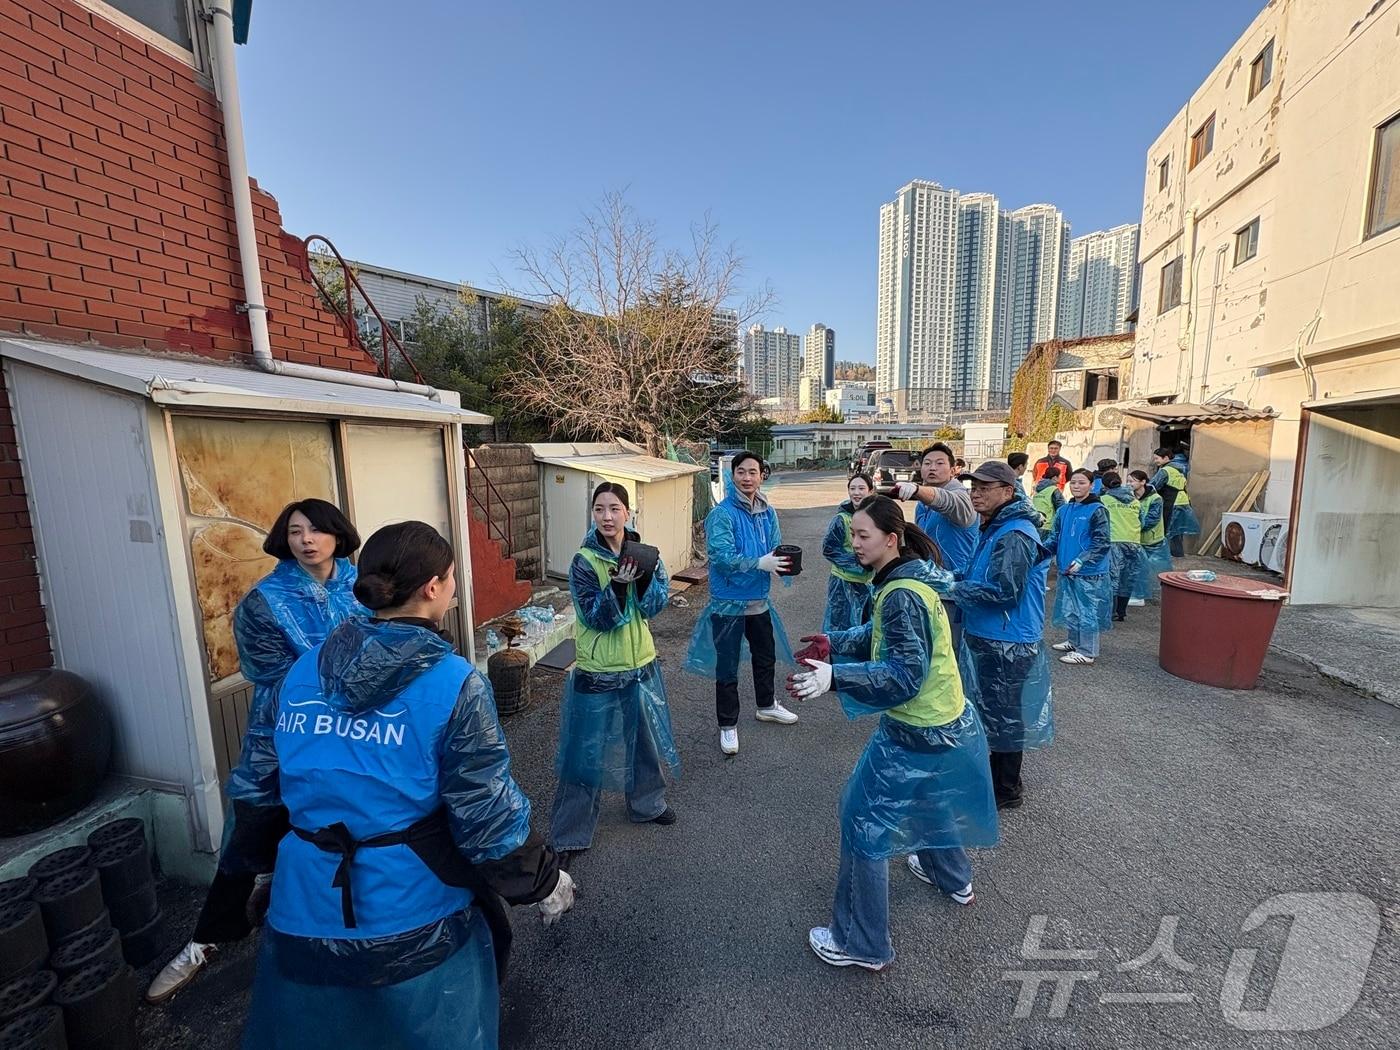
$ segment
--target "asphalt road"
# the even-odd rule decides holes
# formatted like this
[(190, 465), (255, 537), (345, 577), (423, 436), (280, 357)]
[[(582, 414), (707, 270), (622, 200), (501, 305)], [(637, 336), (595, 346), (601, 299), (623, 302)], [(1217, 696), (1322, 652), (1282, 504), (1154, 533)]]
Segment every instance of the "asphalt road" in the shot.
[[(753, 722), (751, 688), (744, 682), (739, 755), (729, 760), (718, 752), (711, 684), (680, 672), (686, 643), (707, 593), (699, 587), (653, 623), (685, 769), (669, 800), (681, 818), (672, 828), (628, 825), (620, 798), (607, 799), (594, 848), (573, 866), (582, 893), (574, 913), (550, 931), (521, 912), (501, 1021), (506, 1048), (907, 1047), (1029, 1048), (1392, 1047), (1400, 1044), (1400, 899), (1400, 792), (1395, 777), (1400, 710), (1343, 689), (1299, 666), (1271, 659), (1259, 689), (1235, 694), (1168, 677), (1156, 664), (1157, 609), (1131, 609), (1129, 623), (1105, 637), (1103, 656), (1093, 668), (1055, 666), (1057, 741), (1026, 759), (1027, 804), (1004, 819), (1001, 846), (974, 855), (977, 903), (961, 910), (893, 864), (890, 885), (895, 963), (882, 974), (829, 969), (805, 945), (808, 927), (827, 924), (836, 875), (838, 795), (874, 723), (847, 721), (831, 695), (805, 704), (796, 727)], [(808, 571), (774, 596), (792, 639), (820, 628), (825, 581), (819, 543), (845, 479), (836, 475), (779, 475), (771, 491), (788, 541), (804, 546)], [(235, 1047), (252, 967), (246, 946), (164, 1008), (142, 1012), (143, 1047)], [(534, 677), (535, 705), (506, 723), (518, 779), (534, 802), (537, 824), (548, 814), (561, 678), (541, 672)], [(1165, 930), (1176, 956), (1136, 962)], [(1034, 1001), (1023, 990), (1046, 977)]]

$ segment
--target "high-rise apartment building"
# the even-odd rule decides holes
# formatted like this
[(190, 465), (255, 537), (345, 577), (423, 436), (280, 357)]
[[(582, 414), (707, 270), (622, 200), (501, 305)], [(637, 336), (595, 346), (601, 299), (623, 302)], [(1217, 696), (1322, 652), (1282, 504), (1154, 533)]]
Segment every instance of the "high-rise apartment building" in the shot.
[(743, 368), (746, 388), (758, 399), (777, 398), (796, 406), (799, 399), (800, 366), (802, 354), (801, 336), (787, 331), (783, 326), (768, 331), (761, 323), (750, 326), (744, 337)]
[(935, 183), (917, 179), (903, 186), (894, 200), (881, 206), (877, 307), (876, 361), (878, 401), (888, 400), (890, 409), (897, 414), (947, 413), (954, 407), (954, 340), (956, 279), (957, 275), (958, 192)]
[(1055, 338), (1062, 278), (1069, 254), (1069, 227), (1059, 209), (1042, 203), (1007, 212), (990, 193), (965, 194), (917, 179), (881, 208), (876, 350), (879, 404), (897, 415), (941, 414), (961, 410), (999, 410), (1008, 407), (1013, 376), (1033, 344)]
[(1105, 231), (1097, 231), (1071, 240), (1069, 260), (1061, 295), (1058, 339), (1072, 339), (1124, 333), (1128, 330), (1127, 318), (1137, 307), (1139, 276), (1138, 258), (1139, 224), (1127, 224)]
[(810, 327), (804, 346), (804, 377), (818, 377), (822, 390), (832, 387), (834, 382), (836, 343), (836, 332), (822, 323), (815, 323)]

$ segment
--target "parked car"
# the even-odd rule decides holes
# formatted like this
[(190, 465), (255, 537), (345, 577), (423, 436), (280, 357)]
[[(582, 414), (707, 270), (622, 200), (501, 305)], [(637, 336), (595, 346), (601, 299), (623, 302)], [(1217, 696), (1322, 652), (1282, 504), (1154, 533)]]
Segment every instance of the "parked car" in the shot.
[(720, 467), (723, 457), (736, 455), (741, 452), (746, 451), (742, 448), (729, 448), (727, 449), (712, 449), (710, 453), (710, 475), (712, 481), (717, 481), (719, 477)]
[(920, 463), (917, 452), (903, 449), (886, 448), (873, 450), (865, 470), (872, 478), (877, 486), (890, 485), (901, 482), (918, 481), (920, 474)]
[(867, 469), (870, 458), (875, 451), (891, 448), (891, 444), (887, 441), (873, 441), (866, 443), (859, 448), (849, 466), (848, 474), (853, 475)]

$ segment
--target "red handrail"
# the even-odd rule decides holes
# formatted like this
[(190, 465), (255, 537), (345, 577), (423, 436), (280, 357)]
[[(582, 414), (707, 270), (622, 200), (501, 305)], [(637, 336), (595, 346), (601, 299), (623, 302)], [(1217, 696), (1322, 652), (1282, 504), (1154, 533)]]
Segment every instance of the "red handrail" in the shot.
[[(484, 490), (484, 498), (473, 486), (473, 474), (474, 458), (467, 448), (465, 459), (466, 489), (470, 500), (481, 510), (489, 532), (493, 527), (504, 544), (507, 557), (512, 553), (513, 516), (510, 506), (501, 496), (484, 468), (475, 463), (475, 470)], [(492, 519), (490, 510), (492, 495), (505, 513), (505, 531)]]
[[(352, 268), (325, 236), (312, 234), (303, 241), (308, 253), (308, 268), (325, 304), (337, 315), (345, 326), (353, 346), (369, 354), (363, 344), (354, 315), (353, 294), (358, 292), (367, 309), (378, 322), (381, 335), (381, 351), (380, 374), (386, 378), (393, 378), (390, 345), (411, 371), (417, 383), (426, 382), (394, 331), (364, 290)], [(317, 275), (315, 267), (309, 265), (310, 254), (332, 256), (341, 268), (347, 302), (343, 313)], [(318, 251), (311, 247), (313, 241), (319, 241), (329, 252)]]

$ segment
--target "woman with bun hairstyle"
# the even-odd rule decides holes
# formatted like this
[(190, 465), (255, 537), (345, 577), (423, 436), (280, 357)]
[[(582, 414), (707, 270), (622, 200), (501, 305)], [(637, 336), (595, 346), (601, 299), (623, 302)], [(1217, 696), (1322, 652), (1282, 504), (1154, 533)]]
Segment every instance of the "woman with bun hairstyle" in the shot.
[[(874, 600), (872, 621), (847, 631), (819, 637), (800, 655), (807, 669), (789, 679), (789, 690), (802, 700), (834, 689), (848, 718), (878, 713), (880, 722), (846, 785), (841, 802), (841, 860), (831, 924), (809, 931), (809, 946), (826, 964), (881, 970), (894, 959), (888, 923), (888, 858), (904, 855), (912, 875), (963, 906), (973, 903), (972, 868), (964, 847), (996, 845), (999, 831), (985, 733), (975, 707), (965, 700), (941, 594), (952, 582), (952, 574), (938, 565), (937, 545), (919, 527), (906, 521), (900, 505), (878, 495), (865, 501), (852, 517), (853, 548), (862, 565), (873, 571)], [(831, 665), (825, 651), (859, 661)]]
[(504, 904), (537, 903), (547, 925), (573, 906), (573, 883), (553, 853), (529, 828), (530, 804), (516, 784), (489, 683), (438, 631), (456, 593), (453, 549), (429, 524), (411, 521), (385, 526), (364, 546), (355, 594), (375, 617), (346, 621), (292, 666), (279, 692), (273, 729), (243, 761), (271, 774), (260, 778), (234, 777), (233, 804), (257, 811), (285, 805), (292, 830), (276, 843), (235, 831), (224, 849), (240, 859), (276, 848), (274, 885), (242, 1045), (249, 1050), (428, 1048), (435, 1050), (490, 1050), (497, 1046), (499, 992), (509, 934)]
[[(275, 568), (252, 588), (233, 611), (233, 631), (242, 673), (254, 690), (242, 757), (258, 752), (249, 743), (257, 734), (270, 734), (278, 689), (296, 659), (323, 641), (334, 627), (347, 620), (367, 615), (353, 594), (357, 571), (348, 557), (361, 546), (356, 528), (333, 503), (309, 497), (284, 506), (265, 538), (262, 551), (278, 560)], [(159, 972), (147, 990), (147, 1001), (163, 1002), (196, 978), (220, 943), (239, 941), (251, 931), (247, 910), (256, 884), (261, 888), (270, 877), (270, 865), (235, 871), (222, 856), (191, 941)], [(244, 760), (232, 776), (252, 778), (251, 791), (269, 772)], [(281, 829), (285, 832), (285, 813), (280, 814)]]
[(676, 777), (680, 763), (674, 740), (664, 684), (648, 624), (669, 602), (669, 584), (664, 565), (658, 555), (654, 568), (644, 570), (633, 557), (623, 557), (624, 543), (640, 543), (639, 535), (627, 527), (631, 515), (628, 491), (621, 483), (603, 482), (593, 491), (592, 526), (570, 567), (570, 589), (576, 613), (576, 667), (571, 671), (564, 692), (556, 767), (558, 782), (551, 813), (550, 842), (561, 853), (589, 849), (599, 815), (600, 792), (605, 789), (625, 792), (630, 821), (671, 826), (677, 818), (666, 802), (664, 763)]
[(868, 621), (871, 603), (870, 571), (861, 565), (853, 550), (851, 524), (853, 515), (864, 500), (874, 494), (874, 482), (868, 474), (856, 473), (847, 481), (848, 499), (841, 503), (829, 526), (823, 542), (822, 553), (831, 564), (823, 626), (823, 632), (844, 631)]
[(1163, 498), (1152, 486), (1145, 471), (1134, 470), (1129, 473), (1128, 482), (1139, 502), (1141, 517), (1141, 538), (1143, 555), (1131, 604), (1144, 605), (1148, 599), (1157, 599), (1160, 594), (1159, 574), (1173, 570), (1171, 554), (1165, 538), (1165, 507)]

